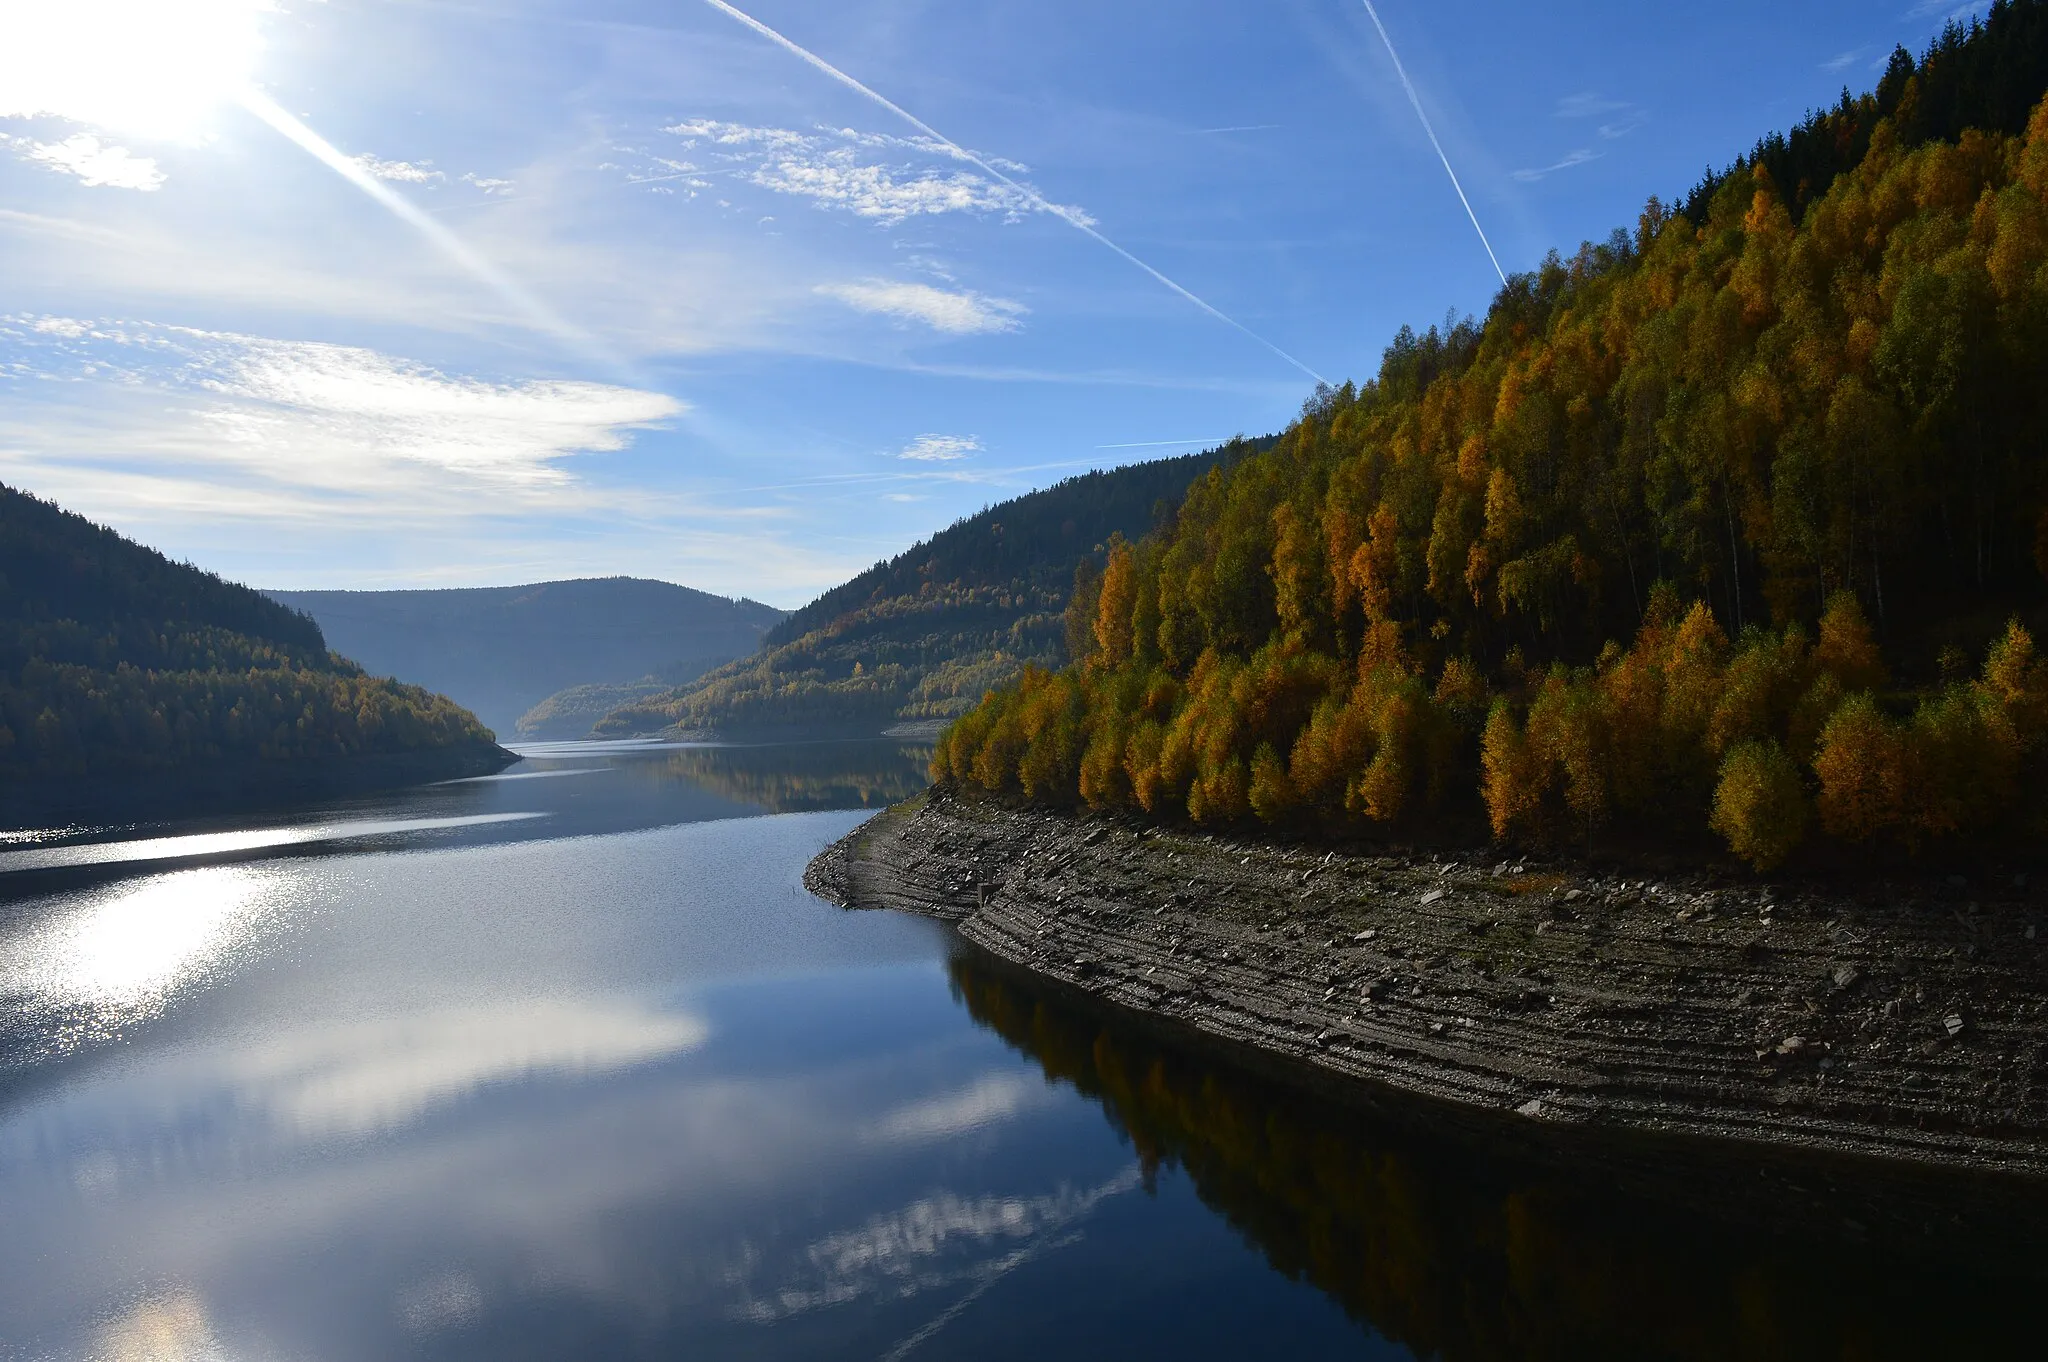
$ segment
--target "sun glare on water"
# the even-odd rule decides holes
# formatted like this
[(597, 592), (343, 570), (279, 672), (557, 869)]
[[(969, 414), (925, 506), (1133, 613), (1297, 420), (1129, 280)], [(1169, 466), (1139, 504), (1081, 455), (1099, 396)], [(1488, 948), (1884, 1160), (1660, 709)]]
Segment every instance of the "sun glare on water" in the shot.
[(259, 16), (274, 9), (271, 0), (0, 0), (0, 117), (59, 117), (143, 138), (180, 141), (201, 135), (217, 107), (237, 100), (252, 79), (260, 47)]

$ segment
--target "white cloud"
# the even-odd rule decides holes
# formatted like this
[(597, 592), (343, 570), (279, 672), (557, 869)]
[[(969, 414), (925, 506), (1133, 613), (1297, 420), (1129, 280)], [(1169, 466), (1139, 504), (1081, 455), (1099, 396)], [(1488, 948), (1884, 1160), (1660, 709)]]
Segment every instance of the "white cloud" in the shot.
[(897, 458), (906, 460), (930, 462), (948, 462), (962, 459), (984, 449), (978, 438), (923, 433), (897, 454)]
[(371, 175), (379, 179), (400, 183), (423, 184), (441, 181), (446, 178), (444, 172), (432, 168), (431, 161), (412, 163), (400, 160), (384, 160), (370, 154), (362, 154), (351, 159)]
[(989, 297), (969, 291), (948, 291), (928, 284), (872, 280), (864, 282), (822, 285), (816, 291), (863, 312), (923, 323), (941, 332), (956, 335), (999, 333), (1017, 330), (1029, 309), (1014, 300)]
[(1585, 148), (1570, 151), (1557, 162), (1547, 167), (1532, 169), (1522, 169), (1512, 172), (1511, 178), (1519, 182), (1533, 182), (1542, 180), (1551, 174), (1599, 159), (1600, 154)]
[(1990, 8), (1990, 0), (1973, 0), (1959, 5), (1953, 0), (1920, 0), (1902, 16), (1909, 21), (1936, 18), (1959, 22), (1972, 16), (1984, 13)]
[(159, 189), (166, 180), (155, 159), (135, 155), (123, 147), (105, 143), (92, 134), (79, 133), (54, 143), (41, 143), (19, 138), (8, 139), (26, 159), (56, 171), (74, 176), (87, 186), (120, 188), (149, 192)]
[[(777, 193), (807, 198), (822, 206), (839, 208), (884, 225), (895, 225), (911, 218), (951, 213), (998, 214), (1013, 222), (1046, 206), (1034, 193), (958, 166), (961, 159), (946, 145), (926, 137), (907, 138), (842, 129), (824, 129), (811, 133), (696, 118), (662, 129), (682, 139), (686, 148), (703, 152), (742, 180)], [(658, 171), (630, 176), (636, 182), (678, 177), (699, 171), (697, 164), (649, 158)], [(1049, 211), (1090, 226), (1094, 220), (1077, 208), (1054, 206)], [(1027, 167), (997, 158), (979, 158), (1006, 173), (1024, 173)], [(894, 160), (877, 159), (880, 153), (895, 153)]]
[[(1554, 116), (1562, 120), (1601, 119), (1596, 131), (1602, 139), (1615, 140), (1626, 136), (1641, 126), (1647, 120), (1647, 114), (1641, 107), (1626, 101), (1611, 99), (1594, 92), (1584, 92), (1559, 99)], [(1539, 179), (1546, 171), (1534, 175)], [(1564, 168), (1562, 164), (1551, 169)]]
[(1565, 119), (1572, 119), (1603, 116), (1631, 108), (1630, 104), (1601, 96), (1596, 92), (1583, 92), (1559, 99), (1555, 116)]
[(558, 487), (572, 480), (560, 462), (574, 455), (623, 449), (633, 433), (680, 415), (684, 406), (666, 394), (588, 382), (543, 380), (500, 382), (451, 375), (368, 349), (127, 322), (91, 322), (47, 317), (0, 319), (0, 345), (13, 340), (31, 374), (45, 378), (110, 381), (132, 392), (154, 390), (165, 407), (211, 433), (217, 463), (240, 464), (272, 480), (333, 488), (368, 489), (391, 475), (394, 465), (417, 465), (474, 486)]
[(502, 195), (510, 193), (515, 183), (507, 179), (486, 177), (470, 172), (460, 176), (461, 181), (470, 185), (489, 195)]

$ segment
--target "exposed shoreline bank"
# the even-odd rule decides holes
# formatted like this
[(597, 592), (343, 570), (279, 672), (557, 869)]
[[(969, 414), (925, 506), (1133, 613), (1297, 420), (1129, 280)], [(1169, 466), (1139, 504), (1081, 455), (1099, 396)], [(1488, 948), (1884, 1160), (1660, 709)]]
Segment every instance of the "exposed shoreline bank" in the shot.
[[(1559, 1152), (1653, 1182), (1737, 1166), (1751, 1179), (1725, 1195), (1768, 1214), (1786, 1196), (1757, 1165), (1805, 1169), (1802, 1192), (1776, 1216), (1845, 1233), (1944, 1241), (1977, 1220), (2025, 1222), (2048, 1201), (2048, 914), (2040, 886), (1903, 879), (1850, 896), (1676, 875), (1648, 882), (1627, 872), (1411, 856), (1326, 853), (1016, 809), (936, 790), (883, 813), (819, 856), (806, 875), (813, 890), (847, 906), (906, 910), (953, 921), (966, 941), (1041, 981), (1280, 1069), (1351, 1100), (1428, 1106), (1431, 1120), (1538, 1152)], [(1853, 1201), (1839, 1200), (1837, 1173), (1856, 1185)]]

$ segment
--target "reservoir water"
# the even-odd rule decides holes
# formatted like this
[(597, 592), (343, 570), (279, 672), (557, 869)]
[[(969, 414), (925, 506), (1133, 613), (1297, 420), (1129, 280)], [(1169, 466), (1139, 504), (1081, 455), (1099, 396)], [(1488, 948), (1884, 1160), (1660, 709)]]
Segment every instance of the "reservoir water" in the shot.
[(1406, 1136), (1033, 991), (922, 919), (837, 910), (801, 888), (807, 859), (880, 806), (920, 788), (925, 753), (893, 742), (749, 748), (578, 745), (538, 748), (501, 776), (227, 824), (45, 830), (0, 843), (0, 1358), (71, 1360), (525, 1358), (1917, 1357), (2027, 1355), (2039, 1323), (2032, 1284), (1815, 1250), (1623, 1201)]

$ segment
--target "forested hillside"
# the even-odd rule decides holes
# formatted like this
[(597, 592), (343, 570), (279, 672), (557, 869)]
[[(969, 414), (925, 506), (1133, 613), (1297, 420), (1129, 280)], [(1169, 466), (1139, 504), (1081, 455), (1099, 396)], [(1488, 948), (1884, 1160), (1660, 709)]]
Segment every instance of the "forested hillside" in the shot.
[(25, 493), (0, 485), (0, 771), (10, 783), (165, 771), (198, 765), (417, 752), (461, 746), (489, 747), (491, 736), (468, 712), (418, 687), (369, 678), (353, 664), (331, 653), (314, 621), (255, 592), (166, 557)]
[[(713, 667), (756, 651), (765, 632), (784, 617), (784, 612), (751, 600), (735, 600), (660, 581), (621, 577), (547, 582), (513, 587), (435, 590), (271, 592), (273, 597), (317, 619), (333, 646), (377, 672), (415, 679), (469, 707), (500, 733), (509, 735), (527, 713), (569, 687), (629, 685), (652, 678), (671, 686), (690, 681)], [(582, 737), (601, 710), (572, 733), (555, 724), (523, 731), (521, 736)], [(574, 708), (567, 698), (557, 708)]]
[(1076, 579), (1116, 535), (1142, 535), (1198, 476), (1269, 446), (1270, 440), (1236, 440), (1208, 452), (1085, 474), (980, 512), (825, 594), (769, 631), (762, 652), (710, 672), (694, 684), (628, 704), (605, 718), (597, 730), (611, 736), (679, 729), (724, 732), (844, 731), (904, 720), (951, 718), (972, 707), (989, 689), (1015, 678), (1026, 665), (1057, 666), (1067, 657), (1062, 614)]
[[(1272, 450), (1198, 482), (1169, 528), (1114, 552), (1100, 582), (1071, 612), (1088, 654), (1060, 673), (1032, 671), (952, 728), (935, 757), (935, 774), (1032, 800), (1142, 809), (1153, 816), (1366, 830), (1482, 817), (1499, 839), (1582, 846), (1615, 836), (1691, 845), (1713, 831), (1755, 866), (1774, 867), (1815, 836), (1837, 847), (1990, 839), (2038, 847), (2048, 809), (2048, 668), (2035, 645), (2048, 597), (2048, 86), (2048, 4), (1998, 3), (1985, 24), (1951, 31), (1919, 62), (1896, 58), (1878, 96), (1851, 101), (1709, 182), (1682, 213), (1651, 200), (1635, 229), (1511, 279), (1480, 323), (1395, 338), (1374, 381), (1320, 392)], [(1835, 152), (1801, 204), (1773, 169), (1804, 157), (1822, 132)]]

